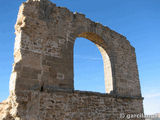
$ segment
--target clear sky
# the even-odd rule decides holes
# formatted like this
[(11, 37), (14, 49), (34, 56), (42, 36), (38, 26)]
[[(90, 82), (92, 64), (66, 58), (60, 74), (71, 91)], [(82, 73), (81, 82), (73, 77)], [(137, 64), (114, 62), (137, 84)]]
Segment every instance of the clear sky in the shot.
[[(137, 59), (140, 77), (141, 86), (142, 90), (142, 94), (144, 98), (144, 109), (146, 114), (150, 114), (160, 112), (160, 0), (50, 0), (60, 6), (68, 7), (71, 11), (75, 11), (86, 14), (87, 17), (94, 21), (99, 22), (124, 35), (125, 35), (130, 42), (136, 49)], [(104, 92), (103, 68), (103, 64), (102, 59), (100, 53), (94, 44), (87, 40), (81, 38), (77, 38), (74, 49), (75, 81), (75, 88), (82, 90), (89, 90), (93, 91)], [(6, 99), (9, 93), (8, 91), (9, 87), (9, 80), (12, 68), (13, 60), (14, 35), (14, 25), (16, 21), (19, 6), (24, 0), (0, 0), (0, 84), (0, 101)]]

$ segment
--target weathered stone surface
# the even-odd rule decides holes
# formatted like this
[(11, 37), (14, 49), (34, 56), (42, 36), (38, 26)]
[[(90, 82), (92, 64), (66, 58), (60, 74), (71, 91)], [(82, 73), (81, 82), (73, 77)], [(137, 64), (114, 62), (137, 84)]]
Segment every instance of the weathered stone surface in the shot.
[[(131, 46), (129, 42), (125, 37), (98, 23), (96, 23), (87, 18), (82, 14), (70, 12), (67, 8), (60, 7), (56, 7), (56, 5), (46, 0), (29, 0), (21, 5), (15, 27), (16, 32), (13, 69), (10, 81), (10, 97), (4, 102), (0, 104), (0, 119), (4, 120), (8, 120), (12, 119), (17, 120), (88, 120), (118, 120), (120, 113), (143, 113), (143, 109), (139, 78), (136, 60), (135, 49)], [(74, 90), (73, 55), (74, 42), (77, 37), (83, 37), (88, 39), (97, 45), (103, 57), (105, 78), (106, 94), (102, 94), (89, 92), (79, 92)]]
[[(0, 111), (3, 117), (1, 118), (4, 120), (8, 120), (12, 119), (21, 120), (119, 120), (121, 116), (119, 115), (124, 114), (143, 113), (142, 99), (141, 98), (119, 97), (112, 95), (103, 94), (90, 92), (82, 92), (78, 91), (70, 92), (63, 91), (45, 92), (35, 92), (31, 91), (29, 92), (24, 92), (20, 94), (19, 95), (19, 99), (17, 99), (18, 106), (17, 107), (18, 111), (16, 111), (16, 109), (10, 107), (12, 106), (7, 103), (3, 103), (5, 107), (4, 111)], [(14, 109), (14, 113), (11, 113), (12, 109)], [(16, 117), (11, 117), (14, 116)]]

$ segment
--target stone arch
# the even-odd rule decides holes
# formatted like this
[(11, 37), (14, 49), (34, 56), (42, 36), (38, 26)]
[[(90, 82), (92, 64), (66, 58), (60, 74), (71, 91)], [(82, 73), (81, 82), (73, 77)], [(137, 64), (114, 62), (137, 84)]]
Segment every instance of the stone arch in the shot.
[(103, 59), (104, 70), (104, 74), (105, 88), (106, 93), (110, 93), (113, 92), (113, 82), (112, 71), (111, 62), (108, 54), (106, 50), (107, 47), (104, 40), (98, 35), (96, 33), (90, 32), (83, 32), (76, 37), (80, 37), (85, 38), (89, 40), (95, 44), (99, 50)]
[(73, 52), (74, 42), (77, 37), (84, 37), (90, 40), (96, 44), (103, 55), (104, 63), (108, 65), (110, 59), (110, 66), (106, 66), (106, 72), (108, 67), (112, 68), (111, 72), (109, 72), (112, 79), (107, 81), (113, 81), (105, 86), (110, 86), (112, 83), (112, 87), (106, 87), (108, 94), (111, 90), (113, 94), (120, 96), (132, 96), (136, 97), (141, 95), (139, 79), (135, 50), (130, 44), (128, 40), (122, 35), (99, 23), (96, 23), (85, 17), (85, 15), (71, 12), (67, 8), (56, 7), (56, 5), (51, 3), (48, 1), (29, 1), (24, 3), (21, 7), (19, 13), (16, 26), (16, 44), (14, 53), (15, 57), (15, 63), (13, 67), (13, 72), (11, 76), (10, 87), (10, 91), (19, 92), (29, 90), (37, 90), (43, 87), (43, 90), (47, 90), (51, 91), (56, 90), (74, 91), (74, 84), (73, 61)]

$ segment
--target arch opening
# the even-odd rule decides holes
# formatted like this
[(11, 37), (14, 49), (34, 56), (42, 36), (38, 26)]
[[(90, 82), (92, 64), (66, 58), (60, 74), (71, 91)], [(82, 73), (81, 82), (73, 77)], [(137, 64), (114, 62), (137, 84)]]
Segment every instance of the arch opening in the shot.
[(83, 33), (79, 35), (75, 42), (74, 47), (74, 88), (77, 90), (93, 91), (97, 92), (106, 93), (111, 93), (113, 90), (113, 84), (112, 71), (110, 59), (105, 49), (106, 47), (102, 38), (97, 35), (93, 33)]

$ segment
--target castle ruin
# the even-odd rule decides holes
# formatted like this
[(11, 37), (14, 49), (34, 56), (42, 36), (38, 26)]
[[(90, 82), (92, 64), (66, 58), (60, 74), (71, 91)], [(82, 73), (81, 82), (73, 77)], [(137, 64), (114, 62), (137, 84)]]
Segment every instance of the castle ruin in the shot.
[[(99, 23), (96, 23), (87, 18), (82, 14), (74, 13), (63, 7), (59, 7), (47, 0), (29, 0), (21, 5), (18, 15), (17, 22), (15, 26), (15, 35), (16, 33), (14, 52), (14, 61), (13, 68), (10, 80), (10, 95), (7, 100), (0, 104), (0, 120), (120, 120), (121, 114), (130, 114), (143, 113), (143, 100), (141, 93), (139, 78), (136, 59), (135, 48), (131, 46), (128, 40), (123, 36), (103, 25)], [(96, 44), (103, 58), (105, 79), (106, 94), (92, 92), (78, 91), (74, 90), (73, 54), (74, 43), (77, 37), (82, 37), (87, 39)], [(141, 119), (133, 119), (137, 120)]]

